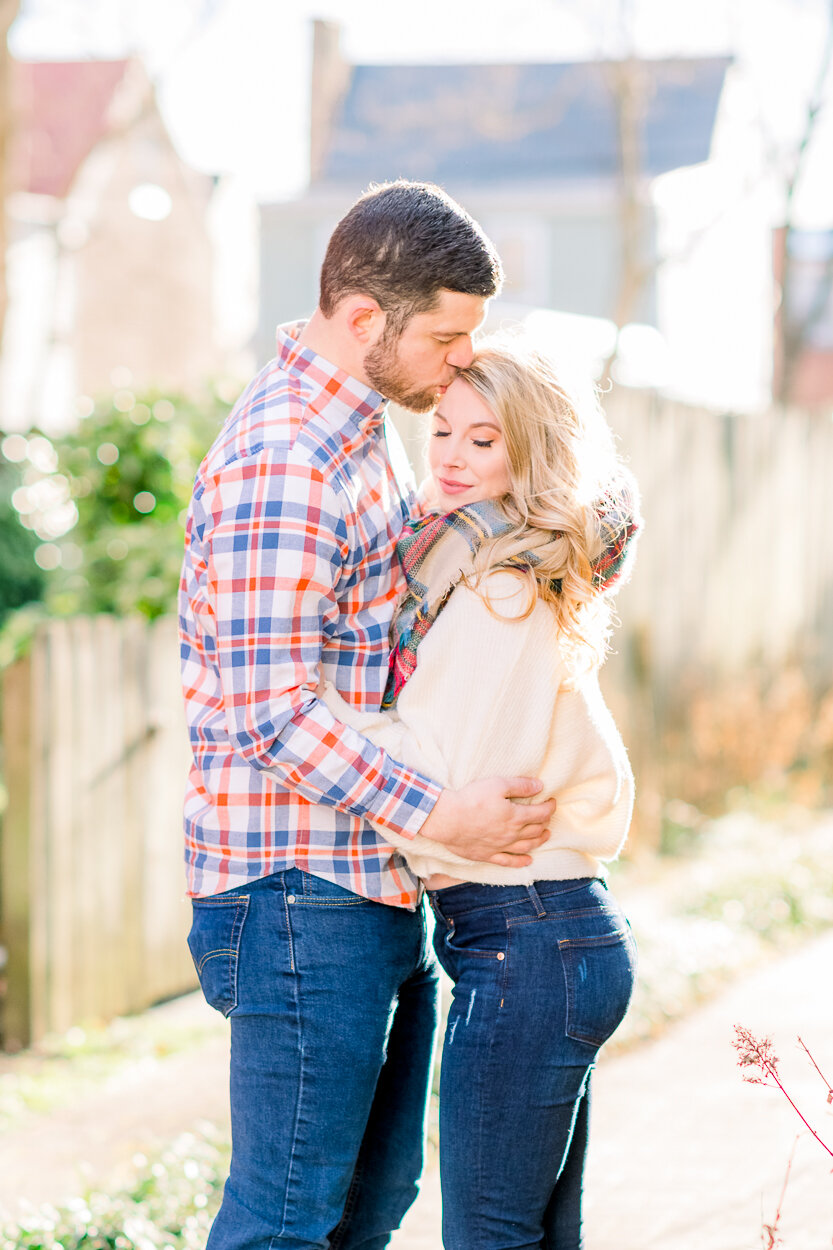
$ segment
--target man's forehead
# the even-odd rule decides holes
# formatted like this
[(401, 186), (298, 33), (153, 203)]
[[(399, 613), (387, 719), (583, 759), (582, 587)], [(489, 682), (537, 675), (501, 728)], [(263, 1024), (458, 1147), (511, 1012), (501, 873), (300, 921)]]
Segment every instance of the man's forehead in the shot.
[(415, 320), (419, 320), (423, 325), (435, 331), (450, 334), (468, 334), (479, 328), (485, 319), (488, 300), (484, 297), (476, 295), (448, 290), (442, 290), (439, 294), (439, 300), (436, 308), (426, 313), (418, 314)]

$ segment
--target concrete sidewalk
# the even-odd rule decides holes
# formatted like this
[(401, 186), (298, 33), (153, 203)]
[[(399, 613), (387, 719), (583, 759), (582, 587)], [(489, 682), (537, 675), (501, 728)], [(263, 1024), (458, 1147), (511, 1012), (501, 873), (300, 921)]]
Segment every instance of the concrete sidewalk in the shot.
[[(796, 1135), (803, 1130), (796, 1148), (779, 1224), (784, 1250), (822, 1250), (833, 1245), (833, 1179), (830, 1158), (812, 1138), (779, 1091), (744, 1083), (732, 1044), (734, 1024), (741, 1023), (758, 1036), (772, 1036), (783, 1082), (816, 1131), (833, 1147), (833, 1108), (826, 1103), (826, 1088), (796, 1044), (799, 1033), (828, 1077), (833, 1077), (833, 940), (832, 933), (737, 984), (656, 1041), (600, 1063), (596, 1077), (587, 1194), (587, 1250), (754, 1250), (762, 1245), (761, 1227), (774, 1219)], [(427, 1174), (421, 1194), (392, 1243), (392, 1250), (437, 1250), (441, 1247), (439, 1186), (436, 1172)]]
[[(800, 1122), (779, 1092), (744, 1083), (731, 1044), (735, 1022), (773, 1039), (790, 1092), (821, 1136), (833, 1143), (833, 1109), (826, 1104), (824, 1085), (795, 1044), (799, 1032), (822, 1068), (833, 1080), (833, 932), (790, 957), (767, 966), (649, 1044), (601, 1063), (596, 1078), (587, 1203), (587, 1250), (750, 1250), (761, 1246), (761, 1227), (774, 1217), (789, 1158)], [(157, 1010), (194, 1021), (211, 1020), (211, 1036), (199, 1047), (135, 1068), (81, 1102), (26, 1121), (0, 1140), (0, 1205), (13, 1214), (19, 1199), (59, 1202), (90, 1183), (113, 1185), (136, 1151), (149, 1152), (205, 1119), (227, 1125), (227, 1025), (196, 996)], [(798, 1143), (779, 1225), (785, 1250), (828, 1250), (833, 1240), (833, 1183), (829, 1158), (805, 1131)], [(438, 1173), (433, 1168), (424, 1179), (422, 1193), (392, 1243), (392, 1250), (441, 1250)]]

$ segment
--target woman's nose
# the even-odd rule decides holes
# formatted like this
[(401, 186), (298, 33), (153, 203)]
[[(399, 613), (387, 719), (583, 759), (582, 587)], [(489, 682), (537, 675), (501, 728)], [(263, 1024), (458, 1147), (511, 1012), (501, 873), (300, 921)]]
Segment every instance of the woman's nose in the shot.
[(463, 462), (463, 458), (462, 449), (459, 443), (453, 442), (449, 439), (443, 449), (444, 453), (442, 459), (443, 464), (449, 467), (460, 467)]

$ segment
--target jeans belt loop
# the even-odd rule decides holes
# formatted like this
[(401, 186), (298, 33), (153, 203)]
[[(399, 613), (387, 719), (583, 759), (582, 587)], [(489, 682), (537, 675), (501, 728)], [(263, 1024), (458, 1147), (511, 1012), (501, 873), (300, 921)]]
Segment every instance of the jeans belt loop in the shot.
[(526, 888), (531, 902), (535, 910), (538, 917), (546, 915), (546, 909), (533, 883), (530, 883)]

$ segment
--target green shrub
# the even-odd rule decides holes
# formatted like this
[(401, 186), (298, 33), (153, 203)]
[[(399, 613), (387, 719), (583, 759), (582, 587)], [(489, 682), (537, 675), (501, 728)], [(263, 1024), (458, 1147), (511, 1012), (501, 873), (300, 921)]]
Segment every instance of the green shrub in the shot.
[(37, 537), (22, 525), (11, 499), (22, 485), (22, 475), (18, 466), (0, 455), (0, 549), (2, 556), (0, 563), (0, 626), (9, 614), (24, 605), (40, 600), (44, 591), (45, 574), (37, 565), (34, 557), (38, 541)]
[(25, 564), (42, 591), (50, 615), (136, 612), (152, 618), (174, 609), (182, 555), (184, 517), (197, 468), (230, 410), (230, 402), (214, 390), (202, 397), (121, 391), (90, 406), (71, 433), (50, 438), (37, 430), (5, 440), (13, 444), (23, 486), (14, 494)]

